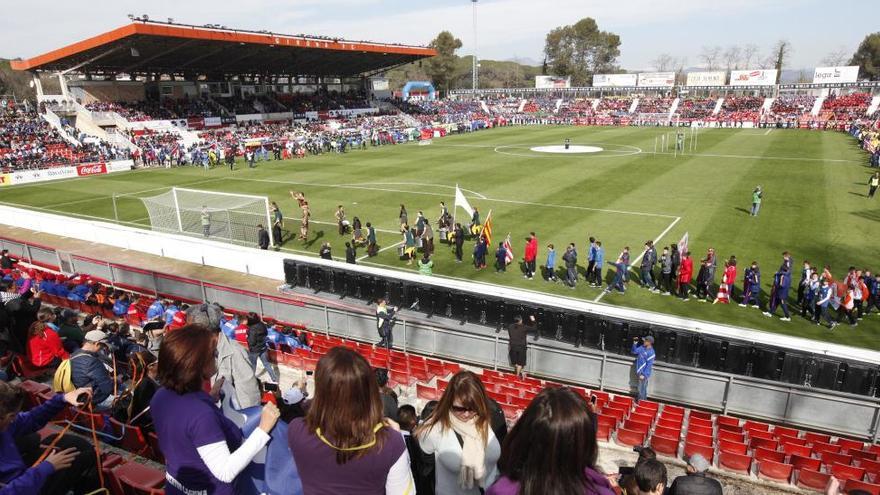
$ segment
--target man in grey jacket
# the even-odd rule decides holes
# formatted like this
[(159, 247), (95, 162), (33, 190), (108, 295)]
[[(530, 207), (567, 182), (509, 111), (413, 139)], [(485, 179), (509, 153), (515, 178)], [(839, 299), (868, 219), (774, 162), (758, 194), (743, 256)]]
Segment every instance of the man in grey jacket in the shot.
[(653, 268), (657, 260), (657, 254), (652, 241), (648, 240), (645, 244), (645, 250), (641, 261), (640, 270), (642, 282), (642, 286), (658, 293), (658, 291), (653, 275)]
[(187, 312), (187, 323), (203, 325), (218, 333), (217, 354), (217, 373), (215, 380), (223, 377), (225, 381), (236, 392), (232, 402), (238, 410), (261, 405), (261, 393), (259, 385), (249, 359), (248, 352), (240, 345), (231, 341), (220, 329), (220, 320), (224, 310), (216, 303), (191, 306)]

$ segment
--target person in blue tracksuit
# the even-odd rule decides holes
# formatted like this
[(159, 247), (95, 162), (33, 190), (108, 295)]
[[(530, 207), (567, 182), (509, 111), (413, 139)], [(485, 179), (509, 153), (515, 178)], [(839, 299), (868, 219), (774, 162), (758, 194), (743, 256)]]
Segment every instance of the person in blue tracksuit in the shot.
[(225, 316), (221, 318), (221, 329), (226, 336), (231, 340), (229, 341), (235, 341), (235, 330), (239, 325), (239, 321), (236, 315), (232, 315), (229, 319), (225, 318)]
[(551, 281), (555, 282), (558, 280), (555, 273), (556, 256), (556, 252), (553, 244), (548, 244), (547, 249), (547, 259), (545, 265), (545, 281)]
[(760, 298), (759, 300), (761, 278), (760, 269), (757, 262), (753, 261), (749, 267), (747, 267), (744, 273), (744, 281), (743, 279), (744, 288), (742, 301), (738, 306), (745, 307), (751, 304), (760, 309)]
[(597, 249), (596, 242), (595, 238), (591, 236), (589, 239), (589, 245), (587, 259), (587, 267), (585, 275), (587, 284), (590, 284), (592, 279), (592, 275), (596, 265), (596, 253)]
[(164, 319), (166, 325), (171, 325), (173, 321), (174, 316), (179, 310), (179, 305), (181, 304), (176, 301), (167, 306), (164, 312)]
[(645, 400), (647, 396), (648, 381), (652, 375), (655, 358), (655, 352), (653, 348), (654, 341), (654, 337), (649, 335), (642, 339), (642, 344), (639, 344), (639, 338), (634, 336), (631, 353), (637, 356), (635, 365), (637, 370), (635, 370), (638, 380), (638, 401)]
[(594, 271), (592, 275), (593, 279), (592, 280), (594, 287), (600, 287), (602, 283), (602, 268), (604, 261), (605, 250), (602, 246), (601, 241), (596, 241), (596, 246)]
[(814, 317), (814, 321), (816, 325), (820, 325), (820, 318), (824, 318), (829, 325), (829, 328), (833, 330), (837, 325), (837, 323), (831, 319), (828, 308), (833, 296), (833, 291), (827, 279), (823, 277), (821, 281), (821, 286), (818, 292), (816, 304), (816, 311)]
[(784, 263), (780, 270), (775, 273), (773, 283), (768, 311), (762, 313), (769, 318), (774, 314), (777, 306), (781, 306), (784, 314), (780, 321), (790, 321), (790, 314), (787, 305), (787, 298), (791, 283), (791, 276), (790, 269)]
[(151, 321), (157, 318), (157, 317), (164, 316), (165, 311), (165, 307), (161, 299), (156, 299), (148, 308), (146, 314), (146, 319)]

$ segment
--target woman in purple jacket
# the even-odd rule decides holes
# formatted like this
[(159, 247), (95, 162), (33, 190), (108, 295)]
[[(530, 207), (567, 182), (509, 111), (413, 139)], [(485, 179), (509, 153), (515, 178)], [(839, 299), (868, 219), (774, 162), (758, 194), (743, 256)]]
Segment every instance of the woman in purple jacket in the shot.
[(588, 412), (588, 403), (569, 388), (546, 388), (535, 397), (504, 441), (498, 467), (502, 475), (495, 484), (490, 487), (485, 495), (534, 495), (551, 493), (557, 495), (615, 495), (607, 478), (595, 469), (598, 449), (594, 424)]

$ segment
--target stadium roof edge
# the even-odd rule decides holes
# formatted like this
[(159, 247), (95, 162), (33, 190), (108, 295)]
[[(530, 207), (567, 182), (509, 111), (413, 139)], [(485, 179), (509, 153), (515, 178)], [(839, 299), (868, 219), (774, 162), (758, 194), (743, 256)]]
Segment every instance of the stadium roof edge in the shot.
[[(58, 69), (62, 66), (69, 65), (66, 70), (73, 70), (88, 64), (93, 59), (81, 60), (76, 56), (92, 55), (93, 51), (105, 48), (105, 52), (120, 48), (120, 44), (130, 39), (145, 37), (164, 40), (183, 40), (184, 43), (197, 41), (221, 45), (228, 43), (265, 47), (287, 47), (302, 50), (311, 50), (340, 53), (386, 55), (393, 55), (411, 61), (434, 56), (438, 53), (430, 47), (362, 41), (352, 41), (336, 38), (301, 35), (293, 35), (179, 24), (170, 24), (155, 22), (133, 22), (121, 27), (62, 47), (27, 59), (10, 61), (12, 69), (22, 71), (32, 71)], [(102, 53), (95, 53), (94, 60), (102, 57)]]

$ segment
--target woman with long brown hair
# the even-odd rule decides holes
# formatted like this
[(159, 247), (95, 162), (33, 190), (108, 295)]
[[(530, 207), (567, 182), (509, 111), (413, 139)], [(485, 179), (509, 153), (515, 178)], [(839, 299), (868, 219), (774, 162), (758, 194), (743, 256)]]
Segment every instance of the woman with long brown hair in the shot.
[(477, 375), (469, 371), (459, 371), (451, 380), (432, 415), (416, 432), (420, 447), (427, 454), (434, 454), (436, 459), (435, 488), (436, 495), (479, 495), (482, 489), (489, 487), (497, 477), (496, 463), (501, 453), (500, 443), (492, 427), (492, 408), (483, 386)]
[(598, 452), (595, 430), (586, 401), (569, 388), (548, 388), (539, 393), (532, 401), (505, 439), (498, 465), (502, 477), (487, 491), (487, 495), (611, 495), (615, 494), (607, 479), (594, 468)]
[(28, 352), (31, 363), (35, 366), (41, 368), (45, 367), (54, 368), (61, 364), (62, 360), (69, 358), (68, 353), (64, 350), (62, 342), (55, 331), (49, 329), (45, 322), (40, 321), (36, 321), (29, 327)]
[(368, 362), (356, 352), (343, 347), (335, 347), (319, 360), (315, 373), (315, 394), (305, 418), (296, 418), (291, 421), (288, 432), (288, 442), (301, 479), (305, 495), (356, 493), (360, 495), (401, 495), (414, 493), (410, 462), (404, 439), (395, 424), (383, 418), (383, 409), (377, 382)]

